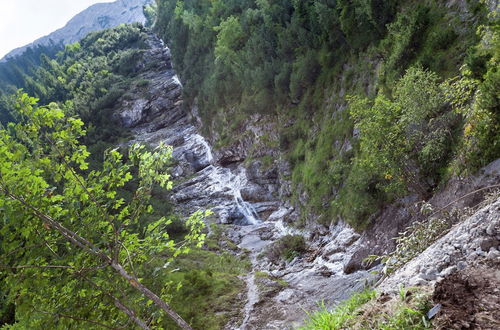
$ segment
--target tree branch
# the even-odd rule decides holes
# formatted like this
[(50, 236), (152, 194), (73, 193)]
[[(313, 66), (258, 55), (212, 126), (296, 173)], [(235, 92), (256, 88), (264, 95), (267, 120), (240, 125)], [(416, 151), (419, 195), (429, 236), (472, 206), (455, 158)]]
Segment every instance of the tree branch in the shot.
[(128, 307), (117, 298), (113, 295), (105, 290), (100, 286), (91, 280), (87, 277), (80, 273), (77, 274), (81, 276), (82, 280), (83, 279), (99, 290), (101, 291), (112, 300), (116, 307), (123, 311), (127, 316), (131, 319), (140, 327), (145, 330), (149, 330), (150, 328), (149, 327), (144, 321), (137, 317), (135, 311)]
[(41, 269), (68, 269), (75, 270), (79, 272), (84, 271), (92, 271), (100, 269), (101, 269), (108, 266), (107, 265), (103, 265), (94, 267), (88, 267), (76, 268), (72, 266), (62, 265), (26, 265), (14, 266), (0, 265), (0, 269), (28, 269), (32, 268)]
[[(24, 206), (33, 212), (35, 216), (46, 222), (55, 229), (59, 231), (65, 238), (75, 245), (109, 265), (132, 286), (152, 301), (166, 313), (183, 329), (190, 330), (192, 329), (188, 323), (179, 315), (165, 302), (157, 295), (148, 288), (139, 282), (138, 278), (130, 275), (123, 267), (123, 266), (116, 262), (86, 239), (80, 236), (76, 233), (66, 228), (57, 221), (48, 215), (45, 214), (32, 205), (26, 202), (24, 198), (8, 192), (0, 182), (0, 191), (3, 191), (8, 197), (19, 202)], [(115, 301), (115, 305), (119, 308), (127, 312), (125, 307), (119, 301)], [(131, 317), (135, 317), (135, 315), (127, 313)], [(147, 326), (143, 323), (146, 327), (142, 329), (147, 329)]]
[(441, 212), (453, 204), (467, 197), (475, 194), (481, 191), (496, 188), (500, 188), (500, 184), (496, 184), (496, 185), (487, 186), (480, 189), (475, 190), (460, 197), (456, 199), (434, 212), (430, 215), (429, 214), (429, 218)]

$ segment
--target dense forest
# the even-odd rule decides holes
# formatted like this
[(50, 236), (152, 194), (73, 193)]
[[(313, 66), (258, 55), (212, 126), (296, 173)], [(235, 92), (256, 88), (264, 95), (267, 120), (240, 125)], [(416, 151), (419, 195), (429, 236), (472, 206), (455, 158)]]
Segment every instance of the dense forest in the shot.
[[(292, 183), (290, 202), (300, 210), (301, 218), (290, 225), (299, 228), (312, 224), (329, 225), (343, 219), (359, 232), (371, 225), (382, 207), (410, 193), (425, 201), (452, 177), (472, 174), (500, 156), (500, 48), (498, 11), (492, 10), (487, 1), (466, 0), (457, 5), (446, 1), (380, 0), (159, 0), (145, 8), (148, 28), (136, 23), (92, 33), (76, 44), (39, 47), (0, 64), (0, 191), (11, 199), (0, 199), (0, 281), (0, 325), (7, 329), (132, 328), (144, 318), (150, 328), (173, 328), (174, 324), (149, 296), (143, 296), (129, 278), (116, 280), (114, 270), (102, 266), (115, 255), (127, 265), (123, 268), (151, 289), (195, 329), (220, 329), (244, 307), (240, 295), (245, 282), (240, 278), (252, 268), (247, 254), (237, 253), (218, 224), (204, 230), (201, 219), (210, 213), (197, 213), (186, 222), (164, 198), (173, 183), (164, 169), (172, 167), (171, 149), (116, 148), (131, 137), (114, 114), (119, 100), (128, 99), (131, 87), (146, 90), (151, 82), (140, 75), (159, 64), (142, 61), (148, 47), (148, 36), (156, 32), (170, 48), (174, 66), (183, 84), (184, 109), (199, 108), (203, 132), (220, 151), (247, 137), (244, 127), (256, 114), (274, 123), (275, 136), (258, 141), (280, 156), (258, 156), (265, 164), (285, 160), (292, 170), (284, 179)], [(278, 258), (291, 259), (307, 250), (303, 237), (289, 236), (276, 243)], [(83, 253), (66, 241), (79, 234), (97, 244)], [(71, 227), (78, 219), (82, 229), (71, 234), (57, 227), (57, 219)], [(371, 291), (360, 297), (366, 301), (374, 297)], [(26, 205), (31, 205), (32, 216), (25, 217)]]

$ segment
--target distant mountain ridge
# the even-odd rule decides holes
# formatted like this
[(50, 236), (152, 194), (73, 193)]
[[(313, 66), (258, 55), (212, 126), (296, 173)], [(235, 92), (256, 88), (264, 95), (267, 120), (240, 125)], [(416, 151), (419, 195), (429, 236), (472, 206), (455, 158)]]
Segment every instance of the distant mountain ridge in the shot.
[(113, 27), (122, 24), (127, 24), (137, 22), (144, 23), (146, 19), (143, 12), (143, 6), (152, 2), (154, 0), (119, 0), (111, 3), (98, 3), (91, 6), (75, 16), (63, 27), (53, 32), (46, 36), (42, 37), (27, 45), (14, 49), (4, 56), (0, 61), (4, 61), (11, 57), (14, 57), (22, 54), (30, 47), (35, 47), (41, 45), (48, 46), (52, 44), (69, 44), (80, 40), (89, 33), (95, 31)]

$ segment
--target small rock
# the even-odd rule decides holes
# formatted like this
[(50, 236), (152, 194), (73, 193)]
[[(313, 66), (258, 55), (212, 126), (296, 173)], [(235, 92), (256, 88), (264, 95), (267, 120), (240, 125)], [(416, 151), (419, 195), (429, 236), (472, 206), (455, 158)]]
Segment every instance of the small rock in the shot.
[(446, 264), (450, 264), (451, 260), (451, 256), (449, 255), (448, 255), (444, 258), (443, 262)]
[(437, 271), (435, 269), (431, 268), (423, 274), (421, 274), (421, 276), (424, 280), (431, 281), (435, 281), (437, 278)]
[(461, 261), (457, 263), (457, 268), (458, 270), (462, 270), (466, 268), (467, 266), (467, 262), (463, 261)]
[(496, 260), (500, 259), (500, 252), (497, 250), (493, 248), (492, 248), (487, 255), (487, 259), (492, 260)]
[(491, 236), (495, 236), (497, 234), (497, 230), (495, 224), (496, 223), (491, 223), (491, 225), (490, 223), (486, 229), (486, 233)]
[(478, 248), (475, 253), (480, 257), (486, 257), (486, 252), (485, 252), (479, 248)]
[(499, 242), (496, 238), (492, 238), (486, 238), (481, 241), (480, 246), (483, 251), (487, 252), (491, 249), (490, 248), (499, 246)]
[(326, 267), (322, 267), (317, 271), (318, 273), (319, 274), (324, 277), (329, 277), (333, 275), (335, 273)]
[(457, 270), (457, 266), (452, 266), (450, 267), (449, 267), (444, 270), (440, 273), (440, 276), (445, 277), (449, 276), (450, 275), (456, 271)]
[(421, 277), (416, 278), (413, 282), (412, 285), (417, 286), (423, 286), (427, 284), (427, 281)]

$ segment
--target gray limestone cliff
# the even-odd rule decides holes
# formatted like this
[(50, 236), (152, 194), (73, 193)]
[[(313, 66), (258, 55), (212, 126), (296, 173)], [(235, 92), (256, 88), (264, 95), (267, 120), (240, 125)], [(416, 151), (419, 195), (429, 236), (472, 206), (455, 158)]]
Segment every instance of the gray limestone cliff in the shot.
[(14, 49), (4, 56), (1, 61), (23, 54), (29, 47), (44, 46), (73, 43), (80, 40), (91, 32), (114, 27), (123, 24), (128, 24), (137, 22), (144, 23), (146, 19), (143, 12), (143, 6), (153, 1), (151, 0), (119, 0), (111, 3), (98, 3), (91, 6), (75, 16), (63, 27), (46, 36), (42, 37), (27, 45)]

